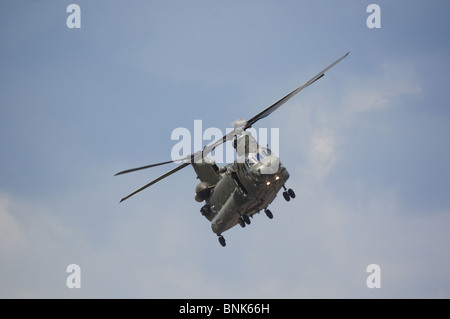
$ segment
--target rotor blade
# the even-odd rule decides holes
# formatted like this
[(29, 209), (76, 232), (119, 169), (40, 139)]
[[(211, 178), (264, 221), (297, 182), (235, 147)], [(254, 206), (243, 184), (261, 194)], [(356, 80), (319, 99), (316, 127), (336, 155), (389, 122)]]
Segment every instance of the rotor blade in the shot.
[(189, 160), (188, 164), (191, 163), (200, 161), (208, 154), (212, 151), (219, 145), (225, 142), (230, 139), (234, 136), (236, 130), (233, 131), (222, 137), (222, 139), (217, 141), (211, 145), (207, 146), (201, 151), (191, 154), (185, 157), (180, 159), (167, 161), (135, 168), (129, 169), (116, 173), (114, 176), (133, 172), (162, 165), (183, 161)]
[(120, 202), (121, 202), (127, 199), (141, 191), (145, 189), (163, 179), (171, 175), (189, 165), (191, 164), (189, 163), (184, 163), (180, 165), (171, 170), (164, 174), (147, 184), (138, 189), (121, 199)]
[(140, 167), (129, 169), (119, 172), (114, 175), (115, 176), (132, 172), (149, 168), (176, 162), (183, 161), (190, 159), (191, 159), (192, 155), (190, 155), (183, 158), (176, 160), (176, 161), (174, 160), (158, 163)]
[(204, 158), (206, 156), (210, 153), (218, 146), (224, 143), (229, 140), (233, 139), (235, 135), (239, 135), (244, 131), (243, 127), (239, 127), (234, 129), (230, 132), (210, 145), (205, 146), (202, 150), (197, 152), (193, 154), (191, 154), (190, 161), (192, 163), (196, 163), (201, 162)]
[(219, 145), (223, 143), (228, 139), (230, 139), (234, 136), (233, 134), (235, 130), (222, 137), (222, 139), (217, 141), (211, 145), (205, 146), (203, 150), (197, 152), (180, 159), (167, 161), (135, 168), (129, 169), (116, 173), (114, 176), (133, 172), (162, 165), (184, 161), (189, 160), (189, 164), (195, 162), (202, 161), (204, 157), (212, 151)]
[(218, 146), (233, 138), (236, 135), (240, 135), (244, 131), (252, 126), (257, 121), (268, 116), (286, 102), (292, 97), (303, 89), (310, 85), (319, 79), (332, 67), (348, 56), (349, 52), (334, 62), (311, 79), (307, 82), (290, 93), (252, 118), (246, 122), (245, 126), (237, 125), (234, 130), (230, 132), (212, 144), (204, 147), (204, 149), (194, 154), (192, 154), (191, 161), (192, 162), (200, 160), (214, 150)]
[(291, 98), (303, 89), (310, 85), (319, 79), (324, 76), (327, 71), (346, 57), (348, 56), (349, 52), (334, 62), (315, 76), (305, 83), (284, 97), (255, 116), (249, 120), (247, 122), (244, 128), (245, 130), (249, 128), (256, 122), (261, 119), (266, 117), (269, 115), (285, 103)]
[[(230, 132), (217, 141), (210, 145), (205, 146), (203, 150), (202, 151), (202, 155), (203, 157), (207, 155), (211, 152), (218, 146), (224, 143), (228, 140), (230, 140), (236, 135), (240, 134), (237, 129), (232, 129), (234, 130)], [(195, 155), (193, 159), (195, 162), (196, 158)]]

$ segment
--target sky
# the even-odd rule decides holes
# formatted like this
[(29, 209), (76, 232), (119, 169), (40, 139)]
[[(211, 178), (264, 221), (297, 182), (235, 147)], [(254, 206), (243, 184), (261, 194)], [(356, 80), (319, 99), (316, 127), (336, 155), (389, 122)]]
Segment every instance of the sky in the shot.
[[(416, 1), (161, 1), (9, 0), (0, 2), (0, 298), (450, 298), (450, 117), (448, 84), (450, 45), (448, 40), (450, 7), (448, 0)], [(296, 192), (296, 198), (288, 203), (279, 195), (269, 207), (275, 216), (271, 221), (263, 214), (255, 215), (248, 228), (234, 227), (223, 234), (228, 244), (222, 248), (194, 198), (195, 174), (189, 166), (120, 204), (120, 198), (174, 167), (169, 165), (121, 176), (112, 176), (120, 170), (170, 160), (173, 130), (182, 127), (193, 130), (195, 120), (202, 120), (203, 128), (216, 127), (225, 132), (237, 118), (250, 118), (303, 83), (348, 51), (349, 56), (271, 115), (255, 124), (255, 128), (279, 128), (281, 161), (291, 174), (287, 186)], [(80, 5), (81, 28), (68, 28), (66, 8), (73, 3)], [(379, 4), (381, 28), (367, 28), (368, 4)], [(368, 265), (379, 264), (381, 288), (367, 288)], [(79, 264), (81, 288), (69, 288), (67, 265)]]

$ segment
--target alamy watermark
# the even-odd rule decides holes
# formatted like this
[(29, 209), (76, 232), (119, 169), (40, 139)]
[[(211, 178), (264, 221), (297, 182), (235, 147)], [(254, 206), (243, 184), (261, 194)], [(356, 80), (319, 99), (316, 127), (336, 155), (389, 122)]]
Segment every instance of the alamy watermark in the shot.
[(381, 28), (381, 9), (379, 5), (377, 4), (371, 4), (367, 6), (366, 11), (368, 13), (372, 13), (367, 17), (366, 22), (366, 24), (369, 29), (372, 29), (377, 28), (377, 29)]
[(79, 265), (75, 264), (69, 264), (66, 269), (66, 272), (71, 274), (67, 276), (66, 283), (67, 287), (71, 289), (76, 288), (81, 288), (81, 269)]
[(371, 264), (367, 266), (366, 271), (366, 272), (370, 273), (366, 280), (366, 284), (368, 288), (372, 289), (373, 288), (381, 288), (381, 267), (377, 264)]
[[(195, 151), (202, 150), (206, 145), (210, 145), (221, 139), (226, 135), (234, 131), (234, 128), (226, 128), (225, 132), (218, 128), (210, 127), (203, 130), (203, 125), (202, 120), (194, 120), (193, 134), (188, 128), (182, 127), (175, 128), (172, 132), (171, 136), (171, 140), (178, 141), (172, 148), (171, 153), (171, 159), (174, 161), (187, 157)], [(238, 140), (241, 137), (248, 139), (247, 147), (250, 149), (250, 153), (254, 153), (258, 155), (259, 150), (256, 145), (263, 148), (270, 147), (271, 152), (279, 156), (280, 155), (279, 142), (279, 128), (270, 128), (270, 133), (268, 128), (248, 128), (243, 135), (237, 135)], [(239, 151), (239, 143), (237, 150), (233, 145), (234, 137), (228, 142), (218, 145), (210, 153), (205, 155), (212, 159), (218, 164), (230, 164), (235, 161), (244, 162), (247, 158), (238, 156), (237, 153), (244, 153)], [(196, 158), (202, 160), (204, 156)], [(241, 143), (244, 148), (246, 143)], [(250, 134), (250, 137), (243, 136)]]
[(81, 28), (81, 9), (79, 5), (75, 4), (71, 4), (67, 6), (66, 12), (71, 14), (67, 17), (66, 22), (66, 24), (69, 29), (77, 29)]
[[(79, 5), (75, 4), (71, 4), (67, 6), (66, 11), (68, 13), (70, 13), (66, 20), (66, 24), (67, 28), (72, 29), (81, 29), (81, 9)], [(377, 29), (381, 28), (381, 7), (377, 4), (369, 4), (366, 9), (366, 12), (371, 14), (366, 18), (366, 24), (369, 29)]]

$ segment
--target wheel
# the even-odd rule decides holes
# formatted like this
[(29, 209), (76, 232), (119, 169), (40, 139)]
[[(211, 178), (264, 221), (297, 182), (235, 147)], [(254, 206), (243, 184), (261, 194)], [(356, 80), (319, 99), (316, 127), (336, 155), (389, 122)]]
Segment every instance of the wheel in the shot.
[(292, 189), (288, 189), (288, 191), (287, 191), (289, 196), (290, 196), (293, 200), (296, 196), (293, 190)]
[(241, 217), (239, 217), (238, 221), (239, 225), (243, 228), (245, 228), (246, 224), (243, 218)]
[(243, 215), (242, 217), (246, 224), (250, 225), (251, 223), (250, 219), (248, 215)]
[(290, 197), (287, 191), (284, 191), (283, 194), (283, 196), (286, 201), (290, 201)]
[(208, 217), (211, 213), (211, 207), (208, 205), (204, 205), (200, 210), (200, 211), (203, 216)]
[(226, 246), (226, 242), (224, 237), (223, 237), (221, 234), (218, 238), (220, 244), (224, 247)]
[(271, 219), (273, 218), (273, 215), (271, 211), (267, 209), (266, 211), (265, 209), (265, 213), (268, 218)]

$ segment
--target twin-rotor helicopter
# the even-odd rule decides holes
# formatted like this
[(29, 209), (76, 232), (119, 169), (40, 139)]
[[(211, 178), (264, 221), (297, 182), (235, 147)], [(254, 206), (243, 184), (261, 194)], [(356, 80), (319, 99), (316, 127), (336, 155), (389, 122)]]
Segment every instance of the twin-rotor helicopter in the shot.
[[(220, 139), (206, 146), (202, 150), (180, 159), (163, 162), (126, 170), (120, 172), (115, 175), (124, 174), (153, 167), (182, 161), (182, 163), (154, 180), (122, 198), (120, 202), (125, 200), (163, 179), (190, 165), (194, 168), (200, 182), (195, 189), (195, 201), (204, 203), (200, 210), (201, 214), (211, 223), (212, 230), (218, 237), (219, 243), (223, 246), (227, 245), (222, 233), (238, 224), (243, 228), (251, 223), (251, 217), (263, 210), (269, 219), (273, 219), (273, 214), (268, 208), (281, 190), (285, 200), (289, 201), (296, 196), (292, 189), (288, 189), (285, 185), (290, 176), (287, 170), (281, 163), (278, 156), (272, 152), (268, 147), (260, 146), (252, 135), (246, 131), (258, 121), (266, 117), (276, 110), (299, 92), (324, 76), (327, 71), (349, 55), (349, 52), (337, 60), (299, 87), (259, 113), (247, 121), (239, 120), (233, 123), (234, 129)], [(231, 141), (237, 153), (237, 158), (233, 163), (220, 167), (207, 155), (226, 141)]]

